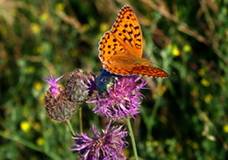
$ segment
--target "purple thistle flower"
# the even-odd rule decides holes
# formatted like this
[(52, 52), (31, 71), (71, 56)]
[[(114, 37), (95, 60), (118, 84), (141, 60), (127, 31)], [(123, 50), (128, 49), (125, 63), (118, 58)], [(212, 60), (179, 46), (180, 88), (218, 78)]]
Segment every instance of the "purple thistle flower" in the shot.
[(95, 108), (92, 110), (96, 113), (107, 118), (118, 119), (129, 117), (133, 117), (139, 113), (139, 107), (142, 99), (142, 95), (139, 91), (146, 85), (146, 81), (139, 77), (135, 76), (126, 76), (124, 77), (119, 77), (113, 85), (106, 90), (108, 91), (103, 94), (97, 94), (95, 98), (91, 98), (88, 102), (89, 103), (95, 104)]
[(58, 83), (57, 83), (62, 77), (63, 76), (56, 78), (55, 78), (51, 76), (52, 77), (50, 77), (45, 80), (48, 84), (49, 86), (49, 90), (53, 97), (54, 96), (58, 96), (60, 92), (61, 89)]
[(106, 127), (106, 129), (101, 132), (98, 131), (95, 127), (94, 125), (92, 128), (93, 136), (91, 137), (84, 133), (79, 135), (77, 135), (73, 138), (75, 142), (73, 146), (72, 147), (72, 151), (78, 152), (81, 158), (81, 160), (125, 160), (126, 158), (124, 154), (124, 149), (127, 145), (127, 141), (126, 143), (125, 139), (127, 136), (127, 131), (123, 130), (123, 126), (112, 126), (111, 128), (111, 123), (109, 123)]

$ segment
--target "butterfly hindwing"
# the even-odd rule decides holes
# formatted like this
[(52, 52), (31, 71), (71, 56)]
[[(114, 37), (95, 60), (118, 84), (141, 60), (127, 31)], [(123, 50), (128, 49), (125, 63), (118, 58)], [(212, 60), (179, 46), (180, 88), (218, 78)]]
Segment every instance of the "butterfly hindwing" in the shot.
[(132, 69), (132, 73), (130, 74), (135, 75), (143, 75), (156, 78), (161, 77), (166, 77), (169, 75), (166, 72), (161, 69), (156, 67), (148, 66), (140, 65), (142, 66), (136, 66)]
[(150, 62), (149, 60), (143, 58), (139, 58), (132, 55), (130, 56), (114, 56), (110, 59), (110, 63), (103, 66), (106, 69), (112, 73), (119, 75), (144, 75), (154, 77), (167, 77), (167, 73), (164, 71), (156, 67), (153, 67)]

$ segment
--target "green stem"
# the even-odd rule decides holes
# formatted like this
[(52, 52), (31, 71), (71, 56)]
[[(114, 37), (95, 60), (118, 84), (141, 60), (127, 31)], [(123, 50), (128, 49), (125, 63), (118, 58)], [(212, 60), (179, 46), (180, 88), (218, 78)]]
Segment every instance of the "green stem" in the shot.
[(72, 135), (73, 135), (74, 137), (75, 133), (72, 126), (70, 121), (68, 120), (66, 121), (68, 126), (70, 130)]
[(134, 136), (131, 124), (130, 119), (131, 118), (127, 118), (127, 123), (130, 136), (132, 145), (135, 158), (135, 160), (139, 160), (138, 157), (136, 145)]
[(80, 133), (83, 133), (83, 127), (82, 114), (82, 108), (80, 106), (79, 111), (79, 121)]

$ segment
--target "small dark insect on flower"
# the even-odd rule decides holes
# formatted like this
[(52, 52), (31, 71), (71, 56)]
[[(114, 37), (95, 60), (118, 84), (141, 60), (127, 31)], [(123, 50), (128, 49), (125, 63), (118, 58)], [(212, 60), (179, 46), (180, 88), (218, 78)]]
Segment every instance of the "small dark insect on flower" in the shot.
[(125, 160), (126, 158), (124, 154), (124, 149), (126, 148), (127, 144), (128, 143), (124, 140), (127, 136), (127, 131), (123, 130), (123, 126), (111, 126), (110, 122), (106, 127), (104, 131), (103, 129), (100, 133), (93, 125), (92, 130), (93, 135), (91, 137), (84, 133), (82, 134), (77, 135), (73, 137), (74, 143), (72, 147), (72, 151), (77, 152), (79, 153), (80, 157), (81, 160)]
[(110, 73), (103, 69), (102, 69), (99, 75), (97, 76), (96, 77), (95, 82), (96, 84), (96, 88), (99, 93), (102, 94), (102, 92), (106, 92), (110, 86), (112, 86), (114, 82), (115, 82), (118, 77), (117, 75), (113, 74)]
[(76, 108), (75, 109), (76, 105), (73, 102), (69, 101), (65, 93), (65, 91), (58, 83), (58, 81), (63, 77), (55, 78), (51, 77), (46, 80), (47, 84), (48, 82), (49, 88), (47, 92), (46, 91), (45, 100), (45, 108), (49, 117), (54, 120), (61, 122), (65, 121), (71, 118)]
[(73, 102), (80, 103), (81, 103), (85, 102), (92, 93), (95, 88), (95, 78), (93, 74), (84, 72), (81, 70), (76, 70), (70, 73), (70, 74), (66, 76), (66, 86), (65, 90), (66, 90), (67, 97), (69, 97), (69, 100)]
[(89, 103), (95, 104), (95, 108), (92, 110), (99, 115), (109, 118), (114, 119), (118, 119), (130, 117), (133, 117), (139, 113), (139, 107), (142, 99), (142, 95), (140, 92), (141, 89), (145, 87), (146, 83), (147, 82), (143, 79), (137, 76), (121, 76), (123, 77), (118, 77), (111, 87), (108, 88), (107, 91), (102, 94), (98, 94), (87, 101)]

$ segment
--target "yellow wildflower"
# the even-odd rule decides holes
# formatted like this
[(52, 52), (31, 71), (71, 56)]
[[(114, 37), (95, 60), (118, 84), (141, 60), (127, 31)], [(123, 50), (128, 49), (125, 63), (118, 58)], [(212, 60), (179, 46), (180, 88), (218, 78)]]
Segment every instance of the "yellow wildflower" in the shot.
[(57, 3), (55, 7), (56, 12), (63, 12), (65, 7), (63, 3)]
[(39, 34), (41, 30), (41, 29), (40, 25), (36, 23), (32, 23), (31, 25), (31, 29), (32, 33), (37, 34)]
[(207, 94), (204, 98), (204, 100), (208, 105), (210, 103), (213, 97), (211, 94)]
[(204, 76), (206, 72), (206, 69), (204, 68), (202, 68), (198, 70), (198, 74), (201, 76)]
[(103, 32), (107, 31), (109, 29), (109, 25), (106, 23), (101, 23), (100, 27), (100, 31)]
[(46, 22), (48, 20), (49, 16), (50, 15), (46, 12), (45, 12), (41, 14), (40, 19), (41, 22)]
[(176, 45), (175, 44), (172, 48), (171, 52), (174, 57), (176, 57), (180, 56), (180, 51)]
[(40, 82), (35, 82), (33, 85), (34, 90), (39, 91), (37, 92), (41, 91), (42, 87), (42, 83)]
[(23, 132), (28, 133), (30, 131), (31, 127), (31, 125), (29, 121), (23, 121), (20, 123), (20, 127)]
[(190, 45), (189, 44), (185, 44), (183, 47), (183, 51), (187, 53), (190, 52), (191, 52), (192, 49)]
[(36, 144), (40, 146), (44, 145), (45, 142), (44, 138), (40, 137), (36, 140)]
[(223, 131), (226, 133), (228, 133), (228, 124), (225, 124), (223, 127)]
[(203, 78), (201, 81), (201, 84), (206, 87), (208, 87), (210, 84), (211, 83), (207, 80)]

